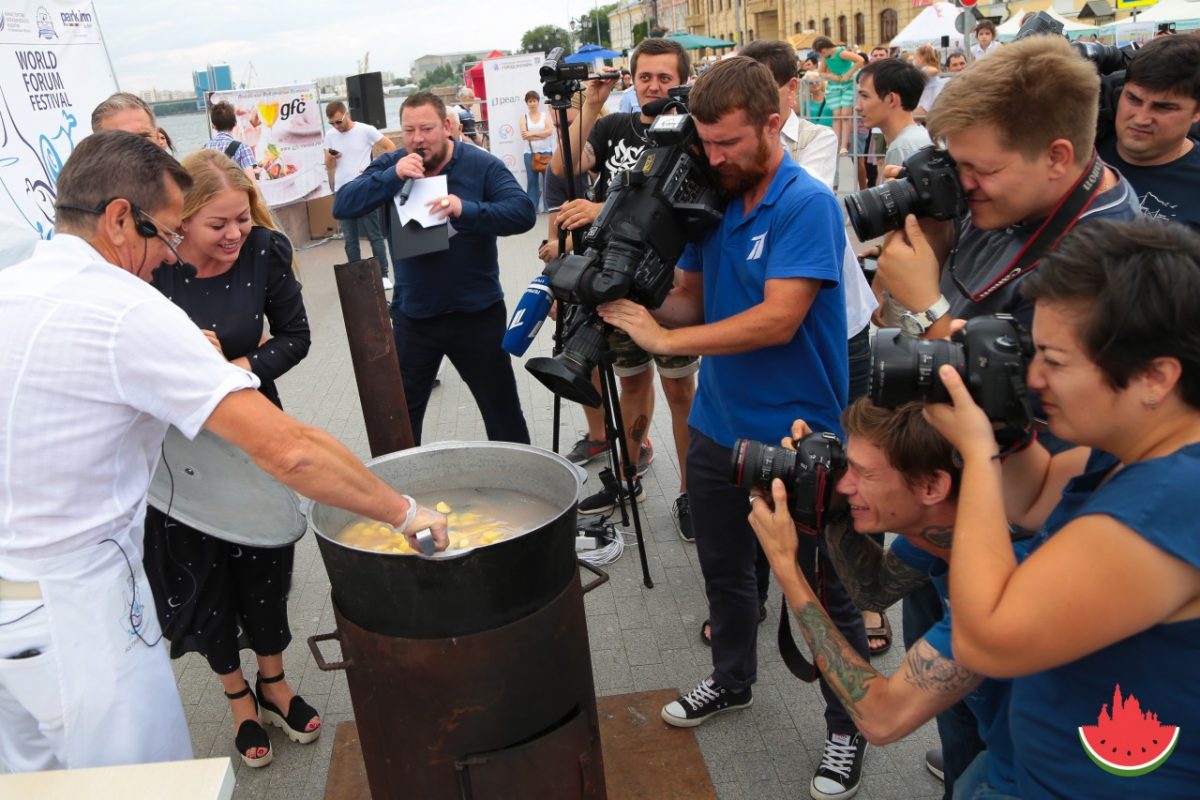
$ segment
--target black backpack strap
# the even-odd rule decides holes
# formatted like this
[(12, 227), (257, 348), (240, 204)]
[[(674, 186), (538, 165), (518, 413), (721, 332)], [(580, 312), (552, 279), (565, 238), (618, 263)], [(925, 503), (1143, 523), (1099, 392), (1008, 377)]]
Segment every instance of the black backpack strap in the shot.
[(231, 140), (230, 144), (224, 149), (224, 154), (230, 158), (234, 158), (242, 143), (236, 140)]

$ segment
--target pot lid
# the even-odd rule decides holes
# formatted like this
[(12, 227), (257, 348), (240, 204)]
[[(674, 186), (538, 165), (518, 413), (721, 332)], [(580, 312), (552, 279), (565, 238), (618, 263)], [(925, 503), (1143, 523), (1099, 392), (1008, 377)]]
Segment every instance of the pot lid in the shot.
[(263, 547), (278, 547), (290, 544), (302, 537), (307, 527), (305, 512), (307, 501), (257, 467), (241, 449), (203, 429), (194, 440), (188, 440), (176, 427), (170, 427), (164, 440), (162, 455), (148, 491), (148, 504), (174, 519), (205, 533), (235, 544)]

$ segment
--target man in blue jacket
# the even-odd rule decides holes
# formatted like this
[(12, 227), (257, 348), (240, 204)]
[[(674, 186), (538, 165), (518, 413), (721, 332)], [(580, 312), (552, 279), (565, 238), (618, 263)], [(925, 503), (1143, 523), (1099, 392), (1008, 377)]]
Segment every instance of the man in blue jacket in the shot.
[(518, 397), (510, 356), (500, 347), (508, 320), (499, 279), (497, 236), (525, 233), (536, 223), (535, 210), (527, 194), (500, 160), (480, 148), (460, 145), (451, 139), (444, 102), (431, 93), (411, 94), (401, 106), (401, 124), (405, 147), (377, 158), (358, 178), (340, 189), (335, 200), (334, 217), (357, 218), (382, 205), (387, 209), (394, 254), (401, 251), (396, 240), (401, 228), (393, 199), (407, 179), (446, 175), (449, 194), (429, 202), (436, 216), (447, 220), (452, 230), (447, 250), (396, 260), (396, 287), (390, 310), (414, 437), (420, 445), (423, 417), (442, 357), (447, 356), (476, 398), (490, 439), (526, 443), (531, 441)]

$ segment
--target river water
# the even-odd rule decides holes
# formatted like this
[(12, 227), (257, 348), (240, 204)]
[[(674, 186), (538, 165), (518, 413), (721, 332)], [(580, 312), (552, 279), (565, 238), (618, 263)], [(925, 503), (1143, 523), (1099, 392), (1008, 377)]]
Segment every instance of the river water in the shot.
[[(175, 145), (177, 155), (181, 157), (202, 147), (211, 137), (207, 122), (207, 117), (202, 111), (193, 113), (159, 117), (158, 123), (165, 129)], [(385, 97), (385, 111), (389, 129), (399, 128), (399, 109), (404, 99), (403, 97)], [(324, 127), (327, 121), (323, 112), (320, 116)]]

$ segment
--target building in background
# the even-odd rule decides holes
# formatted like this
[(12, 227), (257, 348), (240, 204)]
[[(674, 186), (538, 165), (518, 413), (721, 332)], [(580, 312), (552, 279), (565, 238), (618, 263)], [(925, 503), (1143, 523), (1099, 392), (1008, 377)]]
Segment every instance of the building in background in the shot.
[(234, 86), (231, 67), (227, 64), (210, 65), (203, 71), (197, 70), (192, 72), (194, 94), (197, 109), (205, 110), (207, 94), (211, 92), (233, 90)]
[[(489, 55), (494, 50), (483, 50), (479, 51), (469, 51), (441, 54), (428, 54), (415, 59), (412, 63), (410, 80), (415, 83), (419, 83), (421, 79), (440, 67), (447, 66), (456, 67), (465, 60), (470, 61), (480, 61)], [(503, 55), (508, 55), (510, 51), (501, 51)]]

